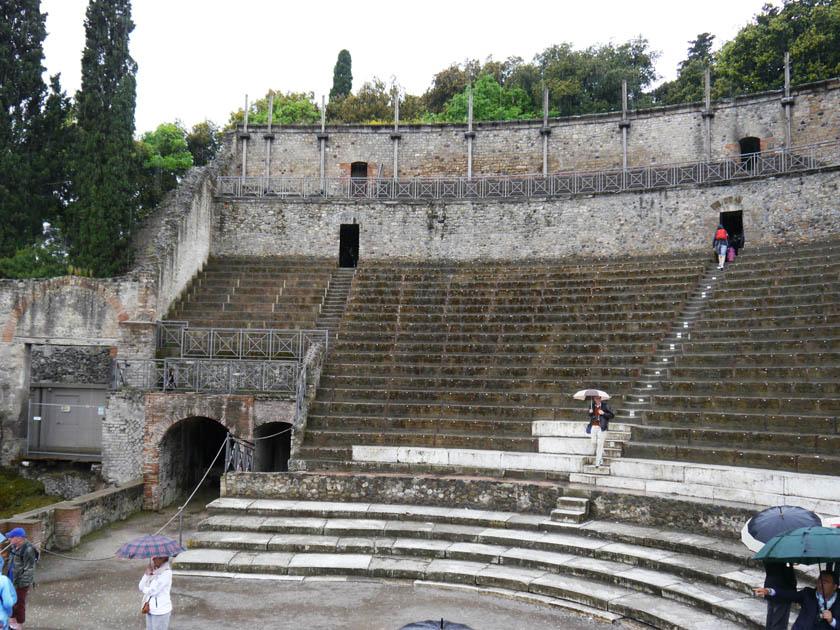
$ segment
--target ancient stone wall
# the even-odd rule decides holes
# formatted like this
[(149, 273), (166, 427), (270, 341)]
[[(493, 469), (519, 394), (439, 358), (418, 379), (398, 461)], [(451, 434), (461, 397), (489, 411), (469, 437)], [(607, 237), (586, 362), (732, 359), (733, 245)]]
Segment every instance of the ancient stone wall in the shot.
[(332, 201), (323, 203), (264, 199), (219, 201), (219, 226), (213, 236), (213, 254), (338, 256), (340, 224), (358, 223), (360, 227), (360, 262), (373, 259), (456, 260), (493, 259), (527, 259), (573, 256), (618, 256), (628, 254), (654, 254), (708, 248), (721, 211), (742, 211), (747, 247), (812, 240), (819, 234), (840, 234), (840, 169), (829, 169), (811, 174), (760, 178), (723, 185), (705, 185), (654, 191), (551, 198), (431, 202)]
[(227, 172), (231, 158), (231, 149), (227, 146), (209, 166), (191, 169), (175, 191), (171, 192), (151, 215), (145, 219), (138, 235), (134, 240), (135, 254), (135, 268), (150, 273), (155, 280), (155, 296), (154, 311), (155, 319), (163, 319), (170, 306), (178, 297), (195, 274), (203, 267), (209, 253), (214, 211), (215, 182), (217, 175)]
[[(627, 166), (698, 161), (706, 158), (707, 137), (703, 103), (631, 111), (628, 116)], [(622, 168), (623, 156), (620, 112), (549, 119), (548, 172)], [(762, 151), (785, 146), (786, 122), (782, 91), (770, 91), (712, 104), (710, 143), (712, 157), (737, 156), (740, 152), (739, 140), (748, 137), (758, 137)], [(541, 173), (543, 158), (542, 120), (485, 122), (474, 124), (473, 175)], [(436, 124), (432, 125), (402, 125), (399, 130), (399, 177), (432, 176), (463, 176), (468, 174), (466, 124)], [(271, 161), (266, 174), (266, 127), (248, 128), (246, 174), (252, 176), (320, 176), (320, 126), (273, 126), (271, 137)], [(394, 130), (390, 125), (334, 125), (326, 128), (325, 177), (349, 176), (352, 162), (368, 162), (368, 176), (393, 177)], [(840, 139), (840, 80), (835, 79), (792, 88), (791, 146)], [(235, 134), (228, 134), (228, 144), (237, 146), (227, 174), (242, 175), (242, 140)]]
[(93, 384), (109, 385), (111, 381), (113, 362), (110, 347), (88, 346), (33, 345), (31, 349), (31, 383)]

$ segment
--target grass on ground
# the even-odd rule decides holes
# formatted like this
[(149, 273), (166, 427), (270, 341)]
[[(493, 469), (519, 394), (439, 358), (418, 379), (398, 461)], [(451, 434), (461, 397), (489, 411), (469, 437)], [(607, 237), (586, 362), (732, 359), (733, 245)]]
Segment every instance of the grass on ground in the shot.
[(62, 497), (53, 495), (47, 495), (41, 482), (24, 478), (19, 476), (9, 469), (0, 469), (0, 519), (7, 518), (11, 516), (39, 508), (54, 503), (62, 501)]

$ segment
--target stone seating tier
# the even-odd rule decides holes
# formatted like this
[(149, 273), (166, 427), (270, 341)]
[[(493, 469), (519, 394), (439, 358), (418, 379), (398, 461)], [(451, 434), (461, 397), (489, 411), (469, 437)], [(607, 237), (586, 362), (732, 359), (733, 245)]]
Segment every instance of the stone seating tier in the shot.
[(557, 522), (546, 516), (466, 509), (359, 503), (326, 503), (223, 497), (208, 505), (211, 514), (175, 561), (175, 570), (187, 573), (208, 572), (213, 575), (294, 576), (326, 575), (411, 580), (500, 589), (496, 592), (524, 597), (530, 594), (553, 599), (558, 605), (587, 606), (576, 610), (598, 616), (608, 613), (661, 629), (763, 628), (765, 603), (749, 596), (749, 587), (763, 580), (763, 572), (752, 566), (747, 549), (735, 543), (705, 536), (599, 521), (579, 525)]
[[(490, 451), (537, 452), (538, 442), (529, 429), (535, 420), (580, 419), (582, 406), (570, 397), (589, 378), (613, 392), (616, 403), (621, 404), (621, 394), (628, 389), (697, 282), (703, 264), (674, 257), (668, 265), (656, 266), (637, 261), (610, 264), (570, 265), (561, 268), (521, 265), (473, 266), (390, 266), (375, 264), (358, 268), (340, 331), (341, 336), (324, 368), (315, 400), (309, 408), (308, 426), (298, 465), (312, 471), (321, 464), (334, 470), (355, 446), (391, 446), (482, 449)], [(358, 467), (349, 460), (343, 463), (352, 470)]]

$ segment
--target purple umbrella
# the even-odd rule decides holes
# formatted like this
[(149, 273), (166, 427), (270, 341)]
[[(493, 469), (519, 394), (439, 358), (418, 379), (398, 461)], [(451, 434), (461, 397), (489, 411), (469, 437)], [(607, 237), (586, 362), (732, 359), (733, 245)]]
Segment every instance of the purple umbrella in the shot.
[(467, 626), (442, 619), (439, 621), (430, 620), (415, 622), (404, 626), (399, 630), (472, 630)]
[(169, 557), (174, 556), (186, 550), (173, 539), (159, 535), (144, 535), (122, 545), (114, 554), (118, 557), (131, 559), (136, 558), (146, 559), (157, 557)]

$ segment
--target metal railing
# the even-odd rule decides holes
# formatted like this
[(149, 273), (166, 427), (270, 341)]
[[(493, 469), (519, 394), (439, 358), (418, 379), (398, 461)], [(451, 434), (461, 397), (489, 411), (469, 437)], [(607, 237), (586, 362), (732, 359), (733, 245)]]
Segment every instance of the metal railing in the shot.
[(259, 176), (253, 177), (221, 176), (217, 178), (216, 195), (239, 197), (270, 197), (312, 199), (346, 199), (361, 198), (387, 200), (436, 199), (479, 199), (558, 196), (578, 194), (635, 191), (711, 182), (722, 182), (760, 176), (769, 176), (840, 165), (840, 140), (795, 147), (699, 161), (668, 164), (655, 164), (613, 170), (564, 172), (545, 175), (498, 175), (475, 177), (366, 178), (274, 177)]
[(299, 361), (266, 361), (176, 358), (159, 360), (149, 359), (122, 359), (115, 361), (112, 388), (126, 387), (167, 392), (224, 393), (255, 392), (297, 394), (297, 384), (300, 368)]
[(231, 433), (228, 433), (225, 443), (225, 458), (223, 474), (231, 470), (235, 472), (254, 472), (254, 463), (255, 443), (235, 436)]
[(226, 328), (190, 328), (186, 322), (176, 321), (159, 321), (158, 326), (158, 348), (178, 348), (181, 358), (238, 359), (268, 360), (295, 359), (302, 359), (311, 346), (318, 343), (323, 343), (328, 351), (329, 345), (329, 331), (325, 330), (240, 329)]

